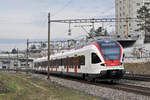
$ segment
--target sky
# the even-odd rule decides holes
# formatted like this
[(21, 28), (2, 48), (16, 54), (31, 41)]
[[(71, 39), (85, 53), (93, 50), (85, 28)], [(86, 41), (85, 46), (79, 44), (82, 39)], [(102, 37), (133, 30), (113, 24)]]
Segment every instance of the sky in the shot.
[[(47, 29), (48, 31), (47, 24), (48, 12), (52, 13), (51, 14), (51, 20), (60, 19), (91, 18), (99, 18), (114, 17), (115, 13), (115, 0), (0, 0), (0, 44), (1, 48), (0, 50), (7, 50), (15, 47), (16, 48), (23, 48), (25, 45), (26, 39), (35, 40), (41, 39), (46, 40), (47, 38)], [(71, 25), (72, 32), (72, 36), (68, 36), (68, 24), (52, 23), (51, 26), (51, 37), (52, 39), (61, 38), (72, 38), (79, 37), (86, 34), (80, 27), (75, 29), (74, 25)]]

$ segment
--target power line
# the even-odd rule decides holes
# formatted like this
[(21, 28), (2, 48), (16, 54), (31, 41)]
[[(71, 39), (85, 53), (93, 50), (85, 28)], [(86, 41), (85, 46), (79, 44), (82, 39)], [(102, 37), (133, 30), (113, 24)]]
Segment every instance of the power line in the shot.
[(66, 8), (67, 8), (72, 1), (73, 0), (69, 0), (62, 8), (52, 15), (53, 16), (55, 16), (61, 12)]
[[(114, 6), (109, 8), (108, 9), (101, 12), (99, 13), (103, 14), (99, 16), (105, 16), (107, 16), (105, 14), (109, 13), (111, 10), (115, 8)], [(94, 16), (94, 17), (98, 17), (98, 16)]]

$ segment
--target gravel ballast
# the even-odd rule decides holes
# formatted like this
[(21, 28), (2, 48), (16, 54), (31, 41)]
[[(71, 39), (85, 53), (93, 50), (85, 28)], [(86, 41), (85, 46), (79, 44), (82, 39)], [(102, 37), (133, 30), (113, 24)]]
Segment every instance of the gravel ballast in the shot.
[[(51, 77), (51, 82), (53, 82), (57, 84), (67, 88), (71, 88), (79, 91), (87, 93), (87, 94), (102, 98), (106, 99), (107, 100), (150, 100), (150, 97), (149, 96), (145, 96), (137, 94), (127, 92), (119, 90), (112, 89), (98, 86), (89, 84), (82, 83), (75, 81), (65, 79), (57, 77), (51, 76), (50, 79)], [(36, 74), (32, 74), (32, 76), (43, 80), (46, 81), (47, 81), (47, 76), (43, 75)]]

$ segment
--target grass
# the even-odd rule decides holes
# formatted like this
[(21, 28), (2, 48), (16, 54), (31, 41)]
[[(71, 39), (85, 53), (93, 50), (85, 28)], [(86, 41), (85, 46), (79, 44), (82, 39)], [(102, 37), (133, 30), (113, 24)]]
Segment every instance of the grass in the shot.
[(9, 92), (0, 93), (0, 100), (100, 100), (102, 99), (98, 98), (82, 93), (81, 92), (66, 88), (57, 85), (57, 84), (45, 82), (41, 80), (34, 78), (30, 77), (30, 76), (18, 74), (14, 74), (8, 73), (0, 72), (0, 82), (3, 82), (5, 85), (9, 90)]

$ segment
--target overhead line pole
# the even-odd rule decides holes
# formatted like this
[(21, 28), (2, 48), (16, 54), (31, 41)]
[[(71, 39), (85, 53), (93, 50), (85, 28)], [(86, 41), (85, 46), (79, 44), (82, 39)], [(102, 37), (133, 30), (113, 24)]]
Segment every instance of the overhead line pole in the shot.
[(49, 70), (50, 64), (50, 21), (51, 23), (50, 18), (50, 13), (48, 13), (48, 75), (47, 79), (50, 79), (50, 74)]
[[(29, 68), (28, 64), (28, 60), (29, 56), (28, 58), (29, 54), (29, 39), (27, 39), (27, 45), (26, 58), (26, 67)], [(28, 73), (28, 69), (27, 72), (25, 73)]]
[(17, 63), (16, 74), (19, 66), (18, 67), (19, 63), (18, 65), (19, 56), (18, 55), (19, 51), (17, 47)]

